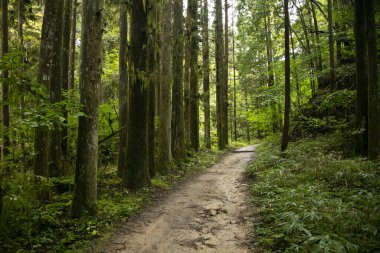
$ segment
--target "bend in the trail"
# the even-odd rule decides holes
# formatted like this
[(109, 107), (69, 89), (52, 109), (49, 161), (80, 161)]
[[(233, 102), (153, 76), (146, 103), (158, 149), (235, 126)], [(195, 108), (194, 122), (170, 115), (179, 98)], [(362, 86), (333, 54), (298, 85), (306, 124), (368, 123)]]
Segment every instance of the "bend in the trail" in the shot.
[(126, 224), (120, 232), (113, 237), (103, 252), (144, 253), (176, 253), (199, 252), (219, 252), (228, 253), (251, 252), (249, 248), (250, 218), (250, 213), (248, 205), (248, 186), (245, 182), (244, 171), (249, 162), (253, 159), (254, 146), (250, 146), (225, 155), (221, 161), (202, 173), (191, 178), (180, 184), (162, 200), (146, 211), (142, 215)]

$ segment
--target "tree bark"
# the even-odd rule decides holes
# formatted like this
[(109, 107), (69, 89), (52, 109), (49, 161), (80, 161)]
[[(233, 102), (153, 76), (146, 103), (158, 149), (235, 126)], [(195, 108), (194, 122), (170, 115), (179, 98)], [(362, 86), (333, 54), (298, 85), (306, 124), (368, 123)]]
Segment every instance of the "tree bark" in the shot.
[(173, 10), (174, 14), (173, 37), (173, 79), (172, 102), (172, 124), (172, 150), (173, 156), (175, 160), (179, 160), (185, 157), (184, 132), (184, 113), (183, 98), (184, 100), (183, 91), (183, 48), (184, 44), (183, 17), (183, 0), (175, 0)]
[(365, 155), (367, 151), (368, 147), (368, 78), (368, 66), (367, 47), (366, 22), (366, 16), (365, 1), (357, 0), (355, 3), (355, 28), (356, 60), (356, 87), (357, 93), (356, 124), (356, 128), (358, 132), (358, 136), (356, 138), (355, 152), (360, 155)]
[(224, 56), (223, 31), (222, 8), (222, 4), (221, 0), (215, 0), (215, 51), (216, 73), (216, 110), (217, 126), (218, 146), (219, 150), (225, 149), (226, 145), (224, 138), (223, 115), (223, 108), (224, 88), (223, 90), (224, 84)]
[(148, 13), (148, 19), (153, 21), (149, 23), (148, 50), (148, 66), (149, 80), (148, 103), (148, 152), (149, 174), (151, 178), (155, 177), (157, 173), (156, 164), (156, 149), (157, 143), (158, 129), (156, 129), (156, 118), (159, 114), (159, 109), (160, 107), (159, 102), (160, 86), (158, 68), (159, 53), (158, 46), (159, 36), (158, 32), (159, 20), (159, 10), (156, 1), (149, 1), (150, 9)]
[[(235, 48), (235, 32), (233, 29), (232, 34), (232, 41), (233, 47), (232, 51), (233, 57), (232, 56), (233, 62), (233, 118), (234, 136), (234, 140), (237, 141), (237, 93), (236, 74), (236, 67)], [(233, 24), (232, 26), (234, 30), (234, 16), (232, 20)]]
[(130, 63), (129, 103), (128, 124), (128, 133), (127, 158), (126, 167), (123, 171), (123, 182), (126, 187), (133, 190), (142, 188), (148, 186), (150, 183), (148, 151), (148, 87), (149, 85), (147, 76), (143, 76), (147, 74), (147, 58), (148, 54), (147, 50), (148, 42), (148, 15), (146, 7), (142, 1), (138, 0), (133, 0), (131, 7), (131, 28)]
[(283, 152), (287, 149), (289, 140), (289, 136), (290, 114), (290, 109), (291, 104), (290, 97), (290, 43), (289, 39), (290, 29), (289, 4), (288, 0), (284, 0), (285, 27), (285, 100), (284, 121), (284, 125), (283, 129), (282, 138), (281, 151)]
[(171, 99), (172, 77), (172, 64), (171, 66), (172, 58), (172, 38), (171, 40), (172, 32), (172, 4), (171, 0), (165, 0), (162, 2), (161, 17), (161, 40), (160, 63), (160, 104), (159, 118), (160, 120), (159, 127), (158, 144), (159, 148), (158, 153), (158, 168), (161, 173), (166, 174), (172, 165), (171, 136)]
[[(128, 106), (128, 101), (127, 97), (128, 85), (127, 60), (128, 36), (128, 15), (127, 17), (128, 7), (126, 1), (120, 1), (119, 8), (120, 13), (119, 28), (119, 91), (118, 95), (119, 103), (119, 127), (127, 126)], [(123, 168), (126, 168), (127, 148), (127, 128), (125, 128), (119, 133), (118, 154), (118, 173), (119, 177), (122, 177), (122, 172)]]
[[(64, 0), (64, 12), (63, 31), (62, 54), (62, 89), (66, 96), (69, 89), (69, 74), (70, 48), (71, 26), (71, 22), (72, 0)], [(66, 174), (66, 163), (68, 159), (68, 126), (67, 128), (68, 120), (68, 112), (67, 108), (64, 108), (64, 115), (65, 121), (62, 127), (62, 139), (61, 144), (63, 161), (63, 165), (62, 169), (64, 174)], [(65, 98), (66, 102), (68, 102), (67, 96)]]
[(199, 147), (199, 110), (198, 87), (198, 45), (199, 41), (198, 36), (198, 0), (189, 0), (188, 5), (189, 3), (190, 32), (191, 30), (190, 39), (190, 99), (189, 103), (190, 123), (190, 143), (191, 147), (194, 151), (198, 151)]
[(378, 65), (378, 61), (376, 29), (375, 10), (375, 0), (366, 0), (366, 22), (367, 26), (366, 33), (368, 42), (367, 46), (368, 54), (368, 68), (369, 72), (368, 101), (368, 156), (370, 160), (380, 161), (380, 113), (379, 90)]
[(75, 59), (76, 39), (76, 31), (77, 11), (77, 0), (72, 0), (71, 21), (70, 19), (71, 24), (70, 26), (71, 30), (70, 35), (70, 51), (69, 66), (68, 73), (69, 71), (68, 78), (68, 88), (70, 89), (74, 89), (75, 77)]
[(225, 20), (224, 25), (225, 25), (224, 34), (224, 67), (223, 65), (224, 71), (223, 96), (223, 102), (222, 100), (223, 108), (223, 138), (226, 146), (227, 146), (229, 142), (228, 125), (228, 109), (229, 105), (228, 100), (228, 93), (229, 87), (228, 89), (229, 81), (229, 37), (228, 16), (228, 0), (225, 0), (224, 5), (224, 16)]
[(80, 103), (86, 116), (79, 117), (77, 156), (75, 176), (75, 183), (73, 205), (73, 213), (74, 217), (80, 217), (84, 209), (92, 215), (96, 213), (97, 187), (98, 132), (98, 117), (100, 97), (100, 91), (102, 67), (102, 38), (103, 16), (103, 0), (83, 0), (82, 7), (81, 47), (80, 85)]
[(188, 4), (187, 9), (186, 25), (185, 38), (185, 48), (184, 71), (184, 126), (185, 146), (190, 149), (190, 45), (191, 27), (189, 15), (189, 6)]
[[(10, 124), (10, 118), (9, 95), (9, 71), (5, 69), (2, 74), (3, 79), (2, 94), (3, 104), (2, 108), (3, 118), (3, 156), (5, 157), (9, 154), (10, 142), (10, 134), (9, 130)], [(8, 14), (8, 0), (2, 0), (2, 58), (6, 57), (8, 53), (9, 49), (8, 42), (9, 44), (9, 37)]]
[(203, 56), (203, 90), (204, 118), (204, 142), (207, 149), (211, 149), (211, 141), (210, 132), (211, 128), (210, 111), (210, 60), (209, 37), (209, 21), (208, 14), (209, 16), (208, 5), (208, 0), (204, 0), (203, 7), (203, 15), (202, 40), (203, 46), (202, 44)]
[[(53, 49), (55, 17), (56, 3), (55, 1), (50, 1), (46, 0), (45, 4), (43, 22), (41, 36), (39, 63), (37, 81), (41, 84), (45, 86), (48, 91), (50, 85), (51, 79), (51, 65)], [(39, 125), (35, 131), (35, 135), (34, 150), (35, 154), (33, 167), (35, 175), (47, 177), (49, 173), (48, 160), (48, 149), (48, 131), (47, 127), (43, 125)], [(44, 98), (38, 98), (38, 100), (42, 100)]]
[(328, 19), (329, 43), (329, 47), (330, 67), (330, 76), (329, 74), (330, 82), (330, 90), (331, 92), (335, 90), (336, 89), (336, 85), (335, 66), (335, 53), (334, 40), (333, 21), (333, 5), (332, 0), (328, 0)]

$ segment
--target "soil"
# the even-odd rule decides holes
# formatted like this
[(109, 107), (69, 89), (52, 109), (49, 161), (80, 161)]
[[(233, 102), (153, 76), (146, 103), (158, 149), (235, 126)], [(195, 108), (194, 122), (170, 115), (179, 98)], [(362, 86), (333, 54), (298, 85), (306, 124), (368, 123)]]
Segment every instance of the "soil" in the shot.
[(248, 198), (249, 187), (245, 180), (244, 171), (249, 162), (254, 158), (254, 147), (250, 146), (237, 150), (222, 157), (221, 161), (205, 171), (186, 180), (178, 185), (163, 199), (157, 202), (150, 208), (124, 226), (111, 239), (103, 252), (118, 253), (181, 253), (204, 252), (241, 253), (252, 252), (249, 245), (251, 226), (251, 215)]

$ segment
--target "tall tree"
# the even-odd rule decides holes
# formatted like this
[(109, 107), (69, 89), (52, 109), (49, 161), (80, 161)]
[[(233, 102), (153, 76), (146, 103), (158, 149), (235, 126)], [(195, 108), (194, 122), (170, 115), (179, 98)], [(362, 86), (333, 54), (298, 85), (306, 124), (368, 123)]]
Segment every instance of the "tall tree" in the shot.
[(229, 10), (228, 0), (224, 0), (224, 16), (225, 20), (224, 25), (225, 26), (224, 33), (224, 44), (225, 42), (224, 51), (224, 62), (223, 66), (224, 72), (223, 93), (222, 104), (223, 110), (222, 108), (223, 114), (223, 124), (222, 122), (223, 128), (223, 138), (225, 145), (228, 145), (229, 140), (228, 135), (228, 96), (229, 74), (229, 26), (228, 21), (229, 23), (228, 14), (228, 8)]
[[(56, 22), (54, 22), (54, 32), (53, 48), (51, 66), (51, 80), (49, 92), (50, 101), (53, 105), (62, 101), (62, 40), (63, 15), (64, 13), (64, 0), (55, 0), (56, 4), (55, 15)], [(51, 176), (59, 176), (63, 175), (62, 168), (62, 138), (61, 125), (55, 122), (51, 131), (49, 131), (49, 172)]]
[[(72, 17), (71, 13), (72, 9), (72, 0), (64, 0), (64, 14), (63, 21), (62, 54), (62, 89), (66, 94), (69, 89), (69, 73), (70, 49), (71, 27), (71, 17)], [(64, 162), (66, 162), (68, 154), (68, 126), (67, 128), (68, 118), (68, 112), (66, 107), (64, 113), (65, 123), (66, 125), (62, 126), (62, 155), (64, 159)]]
[(149, 76), (148, 101), (148, 154), (149, 172), (151, 179), (155, 176), (157, 172), (156, 167), (156, 150), (158, 130), (156, 126), (156, 118), (159, 114), (159, 96), (160, 92), (159, 85), (160, 87), (158, 68), (159, 53), (158, 46), (160, 41), (159, 34), (159, 21), (160, 15), (157, 1), (153, 0), (148, 2), (150, 11), (148, 13), (148, 20), (152, 20), (148, 24), (148, 55), (148, 67), (147, 65)]
[(379, 89), (378, 66), (377, 38), (376, 36), (375, 0), (367, 0), (365, 4), (366, 12), (366, 34), (368, 42), (367, 46), (368, 54), (368, 66), (369, 74), (368, 79), (369, 83), (368, 90), (368, 152), (369, 159), (374, 160), (380, 161), (380, 106)]
[(329, 40), (328, 38), (329, 43), (329, 47), (330, 67), (330, 76), (329, 74), (330, 82), (330, 90), (332, 91), (336, 89), (336, 85), (335, 66), (335, 54), (334, 39), (333, 20), (333, 4), (332, 0), (328, 0), (328, 26)]
[(167, 173), (170, 167), (172, 162), (171, 139), (171, 102), (172, 74), (172, 64), (171, 66), (172, 58), (172, 39), (172, 4), (171, 0), (162, 0), (161, 19), (161, 40), (160, 63), (160, 104), (159, 117), (160, 121), (159, 125), (158, 146), (160, 147), (158, 151), (158, 162), (159, 170), (163, 173)]
[[(233, 70), (233, 115), (234, 141), (237, 141), (237, 95), (236, 76), (236, 66), (235, 47), (235, 32), (236, 31), (232, 30), (232, 43), (233, 47), (232, 50)], [(232, 26), (234, 30), (234, 24), (235, 12), (232, 18)]]
[(216, 109), (217, 125), (218, 145), (218, 149), (223, 150), (226, 146), (224, 137), (223, 116), (223, 108), (224, 88), (223, 90), (224, 84), (224, 54), (223, 33), (222, 4), (221, 0), (215, 0), (215, 51), (216, 73)]
[(202, 30), (202, 34), (203, 66), (203, 89), (204, 119), (204, 139), (205, 147), (209, 149), (211, 148), (211, 142), (210, 131), (211, 127), (210, 112), (210, 67), (209, 32), (209, 21), (208, 0), (204, 0), (203, 5), (203, 11)]
[[(39, 63), (37, 81), (48, 89), (49, 89), (51, 78), (51, 65), (53, 48), (54, 34), (54, 25), (56, 21), (56, 17), (55, 13), (56, 9), (56, 1), (52, 1), (46, 0), (45, 4), (43, 22), (41, 36)], [(48, 176), (48, 131), (47, 126), (41, 125), (36, 128), (35, 133), (34, 150), (35, 154), (34, 161), (34, 171), (35, 175), (44, 176)], [(45, 102), (42, 97), (38, 101), (42, 100)]]
[(190, 142), (192, 150), (198, 151), (199, 147), (199, 110), (198, 87), (198, 45), (199, 41), (198, 36), (198, 0), (188, 0), (189, 9), (190, 29), (191, 34), (190, 35), (190, 100), (189, 105), (190, 121)]
[(118, 153), (118, 174), (121, 178), (122, 174), (122, 170), (126, 167), (127, 147), (127, 130), (126, 123), (127, 125), (128, 107), (127, 93), (128, 87), (127, 58), (128, 38), (128, 19), (127, 15), (128, 9), (127, 2), (123, 0), (120, 0), (119, 7), (120, 16), (119, 25), (119, 90), (118, 96), (119, 102), (119, 127), (122, 129), (119, 134)]
[(368, 146), (367, 142), (368, 136), (368, 67), (367, 47), (366, 24), (366, 18), (365, 1), (360, 1), (356, 0), (355, 3), (355, 33), (356, 55), (356, 85), (357, 95), (356, 118), (356, 127), (358, 131), (358, 135), (356, 139), (356, 144), (355, 149), (357, 154), (361, 154), (364, 155), (367, 150)]
[(148, 157), (148, 130), (147, 126), (148, 108), (148, 86), (146, 74), (147, 72), (147, 63), (148, 23), (147, 7), (141, 0), (133, 0), (131, 4), (130, 33), (131, 38), (130, 47), (130, 65), (129, 100), (128, 125), (127, 154), (126, 168), (123, 169), (123, 182), (125, 186), (131, 189), (137, 189), (142, 188), (150, 184), (149, 166)]
[(190, 51), (190, 45), (191, 29), (190, 8), (189, 10), (190, 6), (188, 3), (187, 8), (187, 14), (185, 22), (186, 27), (185, 36), (184, 35), (185, 42), (184, 71), (184, 125), (185, 145), (188, 149), (190, 146), (190, 56), (191, 58)]
[(74, 88), (75, 70), (75, 59), (76, 39), (76, 26), (77, 16), (77, 0), (71, 0), (72, 2), (71, 18), (70, 23), (71, 21), (70, 29), (71, 27), (70, 38), (70, 53), (69, 64), (68, 85), (69, 89), (73, 89)]
[(281, 151), (285, 151), (287, 149), (289, 140), (289, 135), (290, 115), (290, 107), (291, 105), (290, 96), (290, 43), (289, 34), (290, 36), (290, 27), (289, 6), (289, 2), (288, 0), (284, 0), (284, 5), (285, 27), (285, 102), (284, 119), (284, 123), (282, 137)]
[(82, 5), (81, 49), (80, 84), (80, 103), (83, 109), (85, 116), (79, 117), (77, 156), (75, 176), (75, 184), (72, 214), (76, 217), (80, 217), (84, 209), (93, 215), (96, 211), (97, 187), (98, 122), (98, 116), (100, 96), (101, 75), (102, 71), (101, 67), (102, 49), (103, 0), (83, 0)]
[(183, 0), (174, 0), (173, 13), (174, 17), (173, 26), (173, 79), (172, 102), (172, 124), (172, 149), (173, 157), (177, 160), (184, 158), (185, 154), (184, 135), (184, 126), (183, 85), (183, 49), (184, 43), (183, 20)]
[[(2, 92), (3, 104), (2, 108), (3, 120), (3, 125), (4, 129), (3, 132), (3, 154), (5, 158), (9, 153), (10, 141), (10, 134), (9, 130), (10, 122), (9, 96), (9, 71), (5, 69), (2, 74), (3, 80)], [(2, 52), (1, 56), (4, 58), (8, 54), (9, 48), (9, 37), (8, 14), (8, 0), (2, 0)]]

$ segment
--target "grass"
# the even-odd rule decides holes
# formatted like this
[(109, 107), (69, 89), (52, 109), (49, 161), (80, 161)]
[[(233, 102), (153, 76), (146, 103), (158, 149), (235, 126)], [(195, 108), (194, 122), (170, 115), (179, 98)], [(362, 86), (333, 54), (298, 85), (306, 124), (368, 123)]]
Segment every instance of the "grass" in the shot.
[(198, 153), (194, 154), (170, 171), (167, 175), (154, 178), (151, 186), (134, 193), (130, 192), (121, 186), (121, 182), (114, 169), (101, 173), (98, 178), (98, 212), (96, 217), (86, 216), (80, 219), (72, 219), (71, 213), (73, 177), (58, 179), (44, 180), (40, 186), (47, 188), (51, 194), (49, 201), (41, 203), (36, 200), (34, 185), (34, 178), (32, 173), (16, 175), (13, 180), (18, 184), (13, 185), (8, 195), (4, 197), (4, 210), (6, 210), (7, 231), (5, 231), (6, 237), (0, 235), (0, 252), (77, 252), (84, 251), (95, 240), (106, 239), (119, 224), (123, 224), (132, 216), (139, 212), (154, 199), (170, 189), (187, 176), (201, 171), (218, 161), (223, 152), (212, 150), (202, 150)]
[(252, 185), (252, 200), (256, 208), (257, 216), (254, 226), (255, 235), (253, 239), (253, 243), (258, 252), (380, 252), (380, 165), (361, 158), (345, 158), (344, 154), (331, 150), (335, 145), (336, 139), (334, 135), (303, 140), (291, 143), (284, 159), (279, 151), (279, 138), (275, 137), (262, 143), (257, 150), (257, 159), (248, 169), (248, 175), (254, 179)]

